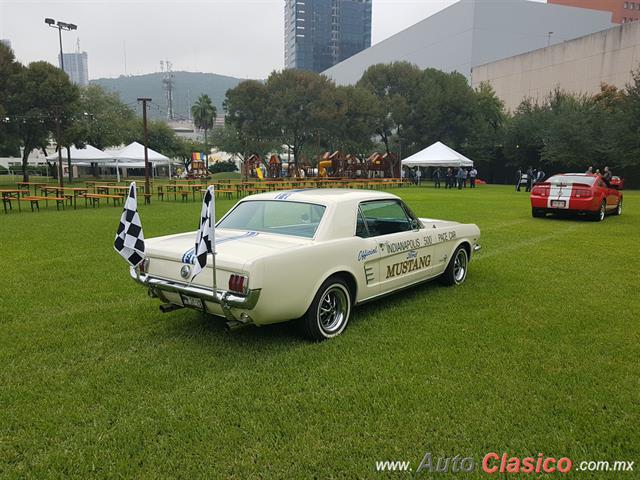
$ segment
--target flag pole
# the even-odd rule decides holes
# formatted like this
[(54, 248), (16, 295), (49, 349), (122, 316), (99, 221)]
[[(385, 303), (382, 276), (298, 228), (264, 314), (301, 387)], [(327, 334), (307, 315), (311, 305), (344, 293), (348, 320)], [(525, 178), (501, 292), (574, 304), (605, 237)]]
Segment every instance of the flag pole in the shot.
[(213, 275), (213, 293), (215, 297), (217, 291), (216, 268), (216, 264), (215, 229), (215, 186), (212, 185), (209, 187), (211, 195), (211, 238), (212, 261)]

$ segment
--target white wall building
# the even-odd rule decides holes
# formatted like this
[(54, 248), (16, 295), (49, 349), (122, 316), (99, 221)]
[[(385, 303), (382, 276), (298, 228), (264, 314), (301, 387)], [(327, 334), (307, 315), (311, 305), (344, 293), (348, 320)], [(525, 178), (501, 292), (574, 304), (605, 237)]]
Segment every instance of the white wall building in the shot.
[(612, 27), (610, 12), (599, 11), (521, 0), (462, 0), (457, 3), (332, 67), (322, 72), (341, 84), (353, 84), (359, 80), (365, 70), (371, 65), (399, 61), (408, 61), (422, 68), (432, 67), (448, 72), (457, 71), (471, 79), (472, 67), (562, 42)]
[(506, 108), (513, 111), (524, 98), (530, 98), (537, 102), (542, 101), (557, 88), (576, 94), (594, 94), (600, 91), (601, 82), (623, 88), (632, 80), (632, 70), (640, 69), (640, 22), (633, 22), (578, 38), (567, 42), (478, 66), (473, 68), (473, 87), (479, 86), (481, 82), (489, 82), (496, 92), (497, 96), (503, 100)]

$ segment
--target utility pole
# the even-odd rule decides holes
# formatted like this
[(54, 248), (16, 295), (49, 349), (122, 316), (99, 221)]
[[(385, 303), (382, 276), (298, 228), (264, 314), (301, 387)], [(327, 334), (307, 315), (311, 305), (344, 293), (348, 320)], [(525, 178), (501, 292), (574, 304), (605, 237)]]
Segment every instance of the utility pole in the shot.
[(56, 130), (58, 153), (58, 163), (59, 169), (58, 173), (59, 181), (59, 187), (64, 188), (63, 164), (62, 155), (62, 145), (60, 144), (61, 134), (61, 123), (59, 111), (56, 116)]
[(143, 118), (144, 142), (145, 175), (145, 197), (144, 199), (146, 204), (151, 202), (151, 195), (149, 179), (149, 173), (148, 150), (148, 140), (147, 117), (147, 102), (151, 102), (151, 98), (137, 98), (138, 101), (142, 102)]

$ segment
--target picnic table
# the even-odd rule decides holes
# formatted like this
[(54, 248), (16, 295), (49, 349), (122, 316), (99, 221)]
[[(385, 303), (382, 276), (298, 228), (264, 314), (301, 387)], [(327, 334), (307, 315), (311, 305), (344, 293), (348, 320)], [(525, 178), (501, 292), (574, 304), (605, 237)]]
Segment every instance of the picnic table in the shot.
[(23, 182), (16, 182), (16, 184), (19, 188), (21, 187), (25, 187), (30, 190), (30, 187), (33, 186), (34, 190), (34, 194), (36, 193), (38, 188), (41, 188), (46, 186), (49, 184), (42, 182), (32, 182), (26, 181), (28, 182), (21, 181)]
[[(68, 187), (51, 186), (47, 187), (43, 187), (42, 190), (44, 193), (45, 200), (49, 192), (56, 192), (56, 197), (64, 197), (69, 199), (70, 203), (72, 203), (75, 210), (77, 207), (77, 198), (79, 195), (83, 195), (87, 193), (89, 187)], [(69, 194), (65, 194), (65, 192), (72, 192)]]
[[(19, 189), (0, 189), (0, 193), (2, 196), (3, 206), (5, 214), (8, 213), (7, 204), (10, 210), (12, 207), (11, 200), (14, 199), (19, 200), (20, 194), (30, 194), (29, 190)], [(18, 206), (20, 211), (20, 204), (18, 200)]]
[[(170, 183), (165, 186), (167, 194), (174, 192), (174, 200), (177, 200), (177, 195), (179, 191), (183, 200), (185, 200), (190, 191), (195, 202), (195, 194), (202, 189), (206, 189), (208, 184), (196, 183)], [(164, 192), (160, 189), (163, 187), (158, 187), (158, 192)]]

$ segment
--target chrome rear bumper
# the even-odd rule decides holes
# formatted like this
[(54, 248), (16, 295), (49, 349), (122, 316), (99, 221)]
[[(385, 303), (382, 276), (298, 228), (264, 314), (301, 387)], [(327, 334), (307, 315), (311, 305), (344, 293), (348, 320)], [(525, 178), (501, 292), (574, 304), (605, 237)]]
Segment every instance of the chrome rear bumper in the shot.
[(231, 311), (231, 308), (248, 310), (252, 310), (257, 303), (260, 296), (261, 289), (249, 290), (246, 296), (243, 296), (226, 291), (217, 289), (215, 292), (202, 287), (156, 278), (144, 273), (139, 272), (136, 268), (130, 267), (130, 275), (133, 280), (142, 285), (148, 287), (150, 295), (156, 297), (162, 297), (162, 292), (169, 292), (181, 294), (191, 297), (200, 299), (204, 301), (215, 303), (220, 305), (226, 318), (229, 322), (251, 323), (250, 319), (236, 318)]

